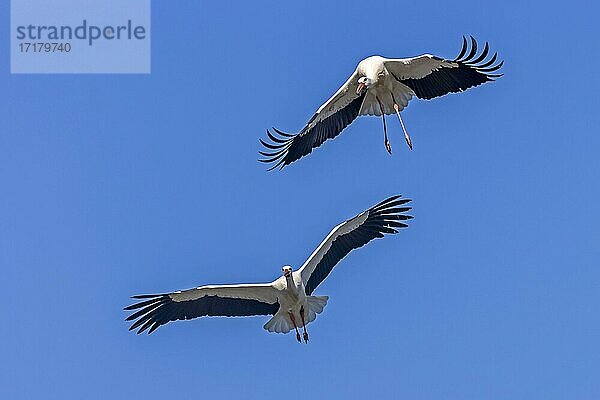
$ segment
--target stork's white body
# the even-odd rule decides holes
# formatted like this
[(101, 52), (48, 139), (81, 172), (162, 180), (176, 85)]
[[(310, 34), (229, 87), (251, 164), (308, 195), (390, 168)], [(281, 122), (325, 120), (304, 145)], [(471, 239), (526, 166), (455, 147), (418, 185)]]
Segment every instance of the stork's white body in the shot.
[(295, 321), (299, 322), (303, 319), (299, 310), (304, 309), (304, 314), (305, 324), (308, 324), (316, 319), (316, 315), (322, 312), (328, 300), (328, 296), (307, 296), (305, 292), (305, 288), (300, 271), (295, 271), (287, 277), (283, 276), (272, 283), (273, 287), (277, 290), (277, 299), (280, 306), (278, 311), (263, 327), (270, 332), (286, 333), (295, 328), (289, 314), (294, 315)]
[(378, 55), (374, 55), (364, 59), (359, 63), (354, 73), (351, 77), (338, 91), (331, 99), (320, 107), (317, 112), (320, 118), (314, 120), (308, 126), (314, 126), (322, 119), (331, 115), (347, 105), (356, 95), (356, 77), (363, 76), (369, 79), (372, 84), (369, 87), (366, 95), (358, 114), (361, 115), (382, 115), (377, 98), (381, 101), (386, 114), (393, 114), (396, 112), (393, 106), (394, 102), (392, 96), (395, 98), (396, 102), (400, 107), (400, 111), (404, 109), (414, 94), (410, 88), (399, 82), (391, 76), (385, 64), (386, 62), (395, 61)]
[(388, 114), (394, 113), (393, 104), (391, 93), (396, 93), (395, 97), (399, 97), (399, 104), (402, 109), (407, 106), (408, 102), (412, 97), (412, 91), (407, 87), (399, 83), (393, 78), (390, 79), (390, 75), (384, 65), (386, 58), (379, 56), (371, 56), (361, 61), (357, 67), (357, 71), (360, 76), (364, 76), (370, 79), (374, 83), (369, 89), (360, 111), (360, 115), (381, 115), (381, 110), (376, 99), (379, 98), (384, 107), (384, 111)]

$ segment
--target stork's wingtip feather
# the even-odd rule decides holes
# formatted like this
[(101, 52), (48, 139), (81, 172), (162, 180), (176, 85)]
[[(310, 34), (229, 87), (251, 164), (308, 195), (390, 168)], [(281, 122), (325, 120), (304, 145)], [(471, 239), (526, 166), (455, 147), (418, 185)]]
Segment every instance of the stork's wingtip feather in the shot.
[[(267, 169), (267, 172), (273, 171), (279, 167), (278, 171), (281, 171), (285, 165), (282, 165), (282, 161), (284, 160), (280, 160), (278, 163)], [(267, 161), (270, 162), (272, 161)]]
[(148, 332), (148, 334), (150, 334), (155, 331), (159, 326), (160, 328), (160, 324), (161, 323), (155, 322), (153, 326), (152, 326)]
[[(463, 46), (458, 56), (452, 61), (454, 62), (475, 70), (485, 77), (489, 81), (493, 80), (492, 78), (497, 77), (489, 73), (499, 70), (503, 65), (504, 61), (500, 61), (498, 64), (494, 65), (497, 57), (497, 51), (488, 59), (489, 49), (489, 42), (486, 41), (483, 49), (477, 57), (477, 43), (475, 39), (472, 35), (469, 35), (471, 43), (469, 52), (469, 45), (464, 35), (463, 37)], [(458, 92), (467, 89), (465, 88), (459, 88)], [(482, 82), (476, 83), (475, 86), (485, 82), (485, 80)]]
[(134, 295), (130, 297), (133, 299), (142, 299), (153, 298), (162, 296), (162, 294), (143, 294), (139, 295)]
[(272, 127), (273, 131), (274, 131), (278, 134), (285, 137), (290, 138), (296, 136), (293, 134), (289, 134), (282, 131), (274, 127)]
[(467, 40), (465, 36), (465, 35), (462, 36), (463, 42), (462, 47), (460, 52), (456, 57), (454, 60), (454, 61), (458, 61), (459, 60), (463, 57), (467, 50)]

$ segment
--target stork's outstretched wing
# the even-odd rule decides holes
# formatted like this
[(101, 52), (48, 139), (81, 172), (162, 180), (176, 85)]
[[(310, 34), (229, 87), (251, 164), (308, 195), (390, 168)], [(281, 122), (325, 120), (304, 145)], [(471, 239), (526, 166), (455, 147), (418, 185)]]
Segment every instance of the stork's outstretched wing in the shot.
[(387, 234), (396, 234), (398, 228), (404, 228), (409, 225), (400, 221), (410, 220), (412, 216), (404, 214), (412, 208), (405, 205), (410, 199), (401, 199), (401, 196), (394, 196), (385, 200), (347, 221), (335, 227), (312, 254), (300, 269), (300, 273), (305, 287), (306, 294), (310, 295), (314, 290), (329, 274), (337, 263), (351, 251), (360, 247), (376, 238), (380, 238)]
[(401, 59), (389, 59), (384, 62), (386, 70), (399, 82), (409, 87), (420, 99), (430, 99), (450, 93), (460, 92), (472, 87), (477, 86), (501, 76), (503, 74), (490, 74), (502, 68), (503, 61), (496, 64), (497, 53), (488, 59), (489, 45), (486, 41), (484, 48), (481, 53), (477, 56), (477, 41), (470, 35), (471, 44), (469, 54), (467, 40), (463, 35), (463, 46), (459, 55), (453, 60), (448, 60), (428, 54), (421, 55), (417, 57)]
[(260, 139), (261, 143), (267, 150), (258, 152), (265, 158), (258, 161), (273, 164), (269, 171), (278, 167), (281, 169), (287, 165), (312, 152), (314, 148), (321, 146), (326, 140), (334, 138), (358, 116), (366, 93), (356, 94), (358, 75), (356, 70), (335, 94), (320, 107), (306, 125), (299, 133), (294, 135), (285, 133), (273, 127), (273, 133), (267, 130), (267, 134), (271, 142), (266, 142)]
[(279, 308), (275, 288), (270, 284), (243, 284), (239, 285), (222, 285), (202, 286), (197, 288), (165, 294), (139, 295), (131, 297), (140, 301), (125, 308), (126, 311), (138, 310), (127, 317), (126, 321), (134, 321), (129, 329), (133, 330), (139, 327), (138, 334), (143, 332), (149, 328), (148, 333), (151, 333), (160, 326), (174, 320), (186, 320), (204, 316), (238, 316), (271, 315), (276, 313)]

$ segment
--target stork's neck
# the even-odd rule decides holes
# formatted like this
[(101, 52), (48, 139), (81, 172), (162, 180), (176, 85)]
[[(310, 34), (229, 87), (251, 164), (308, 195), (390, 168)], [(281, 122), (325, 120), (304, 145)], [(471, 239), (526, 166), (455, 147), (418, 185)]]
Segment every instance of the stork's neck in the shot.
[(291, 275), (285, 276), (285, 277), (288, 289), (295, 286), (292, 273)]
[(297, 287), (293, 278), (293, 274), (288, 275), (290, 276), (284, 277), (286, 278), (286, 282), (287, 290), (293, 297), (297, 297), (298, 293), (298, 287)]

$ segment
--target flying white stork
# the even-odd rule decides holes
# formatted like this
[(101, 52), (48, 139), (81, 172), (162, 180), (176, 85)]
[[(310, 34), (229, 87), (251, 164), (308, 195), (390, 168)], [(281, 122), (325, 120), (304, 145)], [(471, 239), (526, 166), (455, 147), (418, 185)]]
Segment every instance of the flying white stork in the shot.
[(467, 54), (468, 47), (467, 40), (463, 35), (463, 46), (458, 56), (452, 61), (429, 54), (403, 59), (390, 59), (379, 56), (371, 56), (361, 61), (354, 72), (337, 92), (321, 106), (298, 134), (287, 134), (273, 127), (274, 133), (267, 130), (267, 134), (271, 142), (259, 140), (267, 150), (258, 152), (265, 158), (258, 161), (274, 164), (270, 169), (282, 168), (307, 155), (326, 141), (339, 135), (353, 120), (362, 115), (371, 115), (382, 116), (385, 146), (390, 155), (392, 151), (387, 135), (385, 114), (397, 114), (408, 146), (412, 150), (412, 142), (406, 130), (400, 114), (413, 96), (423, 99), (430, 99), (452, 93), (460, 92), (493, 80), (503, 74), (489, 74), (502, 68), (503, 61), (496, 64), (497, 54), (486, 60), (489, 52), (489, 45), (486, 41), (483, 51), (477, 56), (477, 44), (472, 35), (470, 49)]
[(125, 321), (134, 321), (128, 330), (138, 329), (138, 334), (148, 330), (150, 334), (160, 326), (174, 320), (186, 320), (204, 316), (241, 316), (274, 315), (263, 327), (270, 332), (287, 333), (293, 329), (296, 333), (296, 339), (301, 342), (299, 327), (303, 327), (303, 338), (306, 343), (309, 339), (305, 325), (315, 320), (317, 314), (322, 312), (328, 300), (328, 296), (312, 296), (313, 291), (330, 273), (336, 264), (352, 250), (361, 247), (375, 238), (380, 238), (387, 234), (396, 234), (398, 228), (404, 228), (408, 225), (403, 222), (413, 217), (404, 213), (412, 208), (405, 205), (411, 200), (393, 196), (335, 227), (298, 270), (293, 271), (291, 266), (282, 267), (283, 275), (270, 283), (260, 284), (215, 285), (205, 286), (169, 293), (131, 296), (141, 301), (124, 308), (133, 312)]

